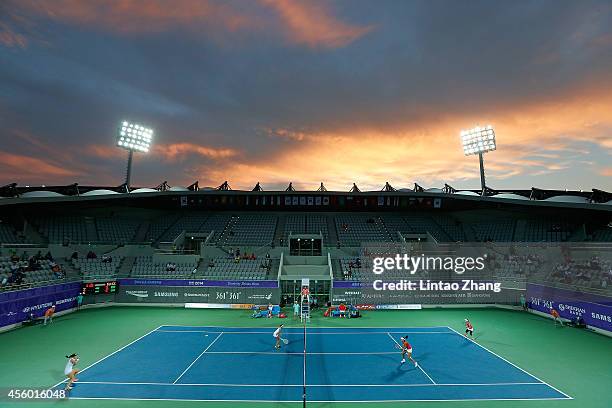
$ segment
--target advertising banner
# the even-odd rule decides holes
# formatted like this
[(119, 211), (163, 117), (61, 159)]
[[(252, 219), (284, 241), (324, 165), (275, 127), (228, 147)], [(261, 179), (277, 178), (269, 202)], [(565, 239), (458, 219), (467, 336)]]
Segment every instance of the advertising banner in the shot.
[(142, 285), (147, 286), (162, 286), (185, 287), (234, 287), (257, 288), (279, 288), (278, 280), (232, 280), (228, 281), (212, 280), (198, 280), (176, 279), (139, 279), (127, 278), (125, 279), (118, 279), (119, 285), (138, 286)]
[(582, 318), (585, 324), (594, 327), (612, 332), (612, 298), (536, 284), (527, 283), (527, 296), (529, 307), (533, 310), (549, 314), (552, 307), (557, 310), (562, 318), (572, 320), (576, 318)]
[(278, 304), (280, 300), (280, 288), (220, 287), (222, 286), (213, 287), (158, 286), (148, 285), (133, 285), (120, 284), (118, 292), (114, 301), (121, 303), (211, 303), (234, 304), (267, 304), (269, 303)]
[[(499, 291), (489, 290), (479, 290), (473, 287), (473, 282), (449, 281), (443, 282), (447, 286), (454, 286), (447, 289), (429, 289), (421, 287), (419, 281), (414, 282), (415, 290), (409, 290), (397, 284), (397, 289), (384, 291), (374, 290), (370, 285), (359, 282), (334, 281), (332, 295), (332, 303), (337, 304), (341, 302), (355, 304), (390, 305), (405, 304), (501, 304), (514, 305), (519, 304), (521, 290), (500, 287)], [(487, 282), (474, 282), (477, 284)]]
[(19, 291), (0, 293), (0, 326), (5, 326), (21, 322), (27, 319), (31, 312), (37, 318), (43, 316), (45, 311), (52, 305), (56, 304), (56, 312), (60, 312), (71, 308), (76, 307), (76, 297), (80, 291), (81, 287), (81, 282), (54, 285), (29, 289)]

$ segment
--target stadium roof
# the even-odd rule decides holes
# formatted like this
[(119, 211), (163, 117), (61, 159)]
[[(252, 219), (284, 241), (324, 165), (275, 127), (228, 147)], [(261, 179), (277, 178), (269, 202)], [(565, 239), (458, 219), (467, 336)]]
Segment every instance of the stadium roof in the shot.
[(67, 186), (20, 186), (15, 183), (0, 187), (0, 197), (4, 199), (2, 205), (19, 203), (69, 200), (116, 199), (134, 197), (143, 193), (146, 197), (172, 195), (206, 195), (210, 194), (253, 195), (326, 195), (401, 196), (452, 197), (458, 200), (468, 200), (556, 206), (573, 206), (612, 210), (612, 193), (596, 189), (589, 191), (550, 190), (533, 188), (526, 190), (495, 190), (487, 187), (484, 192), (477, 190), (458, 190), (447, 184), (442, 188), (424, 188), (415, 183), (413, 188), (396, 189), (387, 182), (380, 190), (363, 191), (355, 184), (347, 191), (328, 191), (322, 183), (317, 190), (309, 191), (305, 190), (301, 191), (295, 190), (291, 182), (285, 190), (266, 191), (258, 182), (252, 190), (233, 190), (227, 181), (216, 187), (199, 187), (198, 181), (186, 187), (178, 186), (171, 186), (165, 181), (154, 188), (128, 188), (124, 185), (115, 187), (101, 186), (81, 186), (75, 183)]

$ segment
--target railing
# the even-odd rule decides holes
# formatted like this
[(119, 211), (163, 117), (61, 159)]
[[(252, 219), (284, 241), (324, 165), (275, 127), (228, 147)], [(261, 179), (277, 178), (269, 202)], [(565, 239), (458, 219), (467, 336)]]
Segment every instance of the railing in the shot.
[(67, 278), (58, 279), (43, 281), (39, 281), (35, 283), (27, 283), (16, 285), (8, 285), (0, 287), (0, 292), (4, 293), (9, 292), (18, 291), (40, 287), (66, 283), (79, 282), (83, 280), (81, 278), (73, 277)]

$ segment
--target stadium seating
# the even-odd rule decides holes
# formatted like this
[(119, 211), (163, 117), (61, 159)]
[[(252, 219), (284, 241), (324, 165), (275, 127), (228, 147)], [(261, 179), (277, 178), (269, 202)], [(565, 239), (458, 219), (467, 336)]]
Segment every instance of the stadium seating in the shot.
[(14, 228), (10, 225), (6, 223), (2, 222), (0, 222), (0, 243), (14, 243), (19, 242), (19, 240), (15, 232)]
[(600, 229), (594, 232), (592, 240), (596, 242), (612, 242), (612, 227), (609, 227), (604, 229)]
[(73, 259), (72, 262), (74, 268), (78, 270), (82, 275), (83, 280), (103, 280), (115, 278), (122, 258), (114, 256), (108, 261), (103, 261), (101, 257), (92, 259), (84, 258)]
[(102, 218), (96, 218), (96, 224), (98, 236), (98, 240), (104, 242), (110, 242), (119, 244), (122, 243), (127, 243), (133, 241), (134, 236), (140, 224), (141, 223), (137, 220), (125, 218), (104, 217)]
[(219, 239), (218, 244), (222, 246), (251, 245), (249, 246), (263, 246), (268, 244), (273, 240), (276, 228), (277, 218), (275, 215), (267, 214), (246, 214), (233, 216), (226, 227), (225, 231)]
[[(45, 259), (38, 260), (39, 269), (27, 271), (24, 271), (24, 276), (21, 284), (16, 286), (28, 285), (31, 286), (40, 286), (55, 281), (63, 280), (65, 276), (65, 272), (53, 272), (53, 261)], [(28, 260), (21, 260), (17, 262), (12, 262), (9, 256), (2, 256), (0, 259), (0, 283), (6, 278), (8, 281), (13, 269), (20, 268), (24, 269), (28, 267)], [(3, 285), (0, 285), (4, 289), (14, 285), (7, 284)]]
[(230, 258), (214, 258), (211, 264), (215, 266), (208, 265), (205, 272), (205, 278), (209, 279), (238, 280), (261, 280), (266, 279), (268, 273), (268, 269), (262, 266), (265, 262), (265, 258), (252, 260), (248, 259), (241, 259), (237, 261)]
[(287, 240), (290, 233), (297, 234), (322, 234), (324, 242), (329, 243), (329, 235), (327, 217), (320, 215), (288, 215), (286, 218), (284, 236), (285, 241)]
[(381, 217), (371, 215), (355, 214), (344, 214), (335, 216), (335, 222), (340, 243), (344, 246), (359, 246), (363, 243), (372, 242), (392, 242), (395, 240), (386, 228), (384, 223)]
[(515, 221), (511, 219), (497, 219), (484, 222), (477, 222), (470, 225), (473, 230), (477, 241), (483, 242), (487, 241), (498, 242), (512, 242), (514, 234)]
[(176, 266), (169, 270), (167, 262), (154, 262), (153, 257), (151, 256), (140, 256), (137, 257), (130, 274), (133, 277), (149, 277), (182, 278), (186, 278), (197, 274), (197, 262), (193, 261), (185, 262), (172, 262)]
[(40, 233), (47, 237), (50, 243), (63, 243), (68, 241), (73, 242), (88, 242), (92, 240), (88, 239), (87, 227), (82, 217), (70, 216), (49, 216), (47, 217), (38, 217), (34, 219), (35, 224), (38, 225)]
[[(570, 225), (562, 221), (538, 220), (528, 220), (526, 224), (524, 237), (522, 241), (527, 242), (555, 242), (566, 241), (571, 234), (572, 229)], [(520, 237), (515, 237), (515, 239), (521, 241)]]

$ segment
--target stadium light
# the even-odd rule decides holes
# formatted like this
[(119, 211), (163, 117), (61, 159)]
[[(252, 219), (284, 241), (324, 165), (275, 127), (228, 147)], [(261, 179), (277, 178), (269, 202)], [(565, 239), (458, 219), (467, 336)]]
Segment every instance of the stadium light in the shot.
[(133, 152), (136, 151), (144, 153), (148, 152), (150, 148), (153, 135), (153, 130), (139, 124), (131, 123), (127, 121), (123, 121), (118, 129), (116, 142), (117, 146), (126, 150), (129, 152), (125, 183), (129, 191), (131, 175), (131, 171)]
[(477, 126), (471, 129), (460, 131), (465, 156), (474, 155), (479, 155), (481, 185), (481, 194), (484, 194), (485, 188), (486, 187), (485, 180), (483, 154), (492, 151), (496, 150), (496, 142), (494, 128), (490, 125), (483, 127)]

